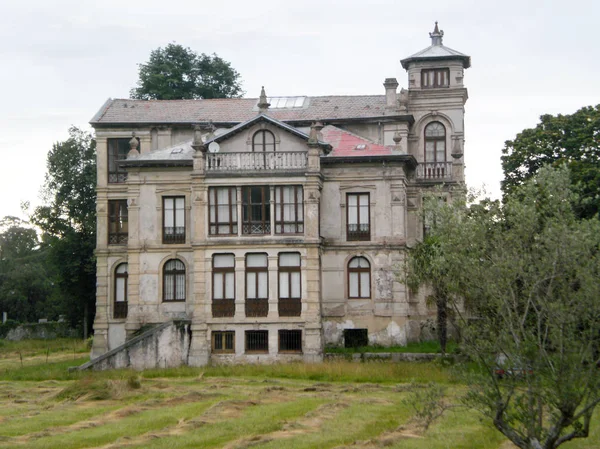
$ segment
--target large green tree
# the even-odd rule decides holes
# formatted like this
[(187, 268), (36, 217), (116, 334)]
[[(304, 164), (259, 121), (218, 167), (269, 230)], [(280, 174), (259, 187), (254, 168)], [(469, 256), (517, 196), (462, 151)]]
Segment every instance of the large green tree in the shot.
[(540, 123), (534, 128), (526, 129), (519, 133), (514, 140), (506, 141), (503, 151), (502, 162), (504, 177), (502, 188), (505, 194), (511, 193), (526, 180), (536, 174), (543, 165), (550, 164), (556, 166), (565, 163), (569, 166), (572, 181), (578, 190), (576, 209), (577, 214), (582, 217), (591, 217), (600, 212), (600, 105), (585, 107), (570, 115), (544, 115), (540, 117)]
[(44, 188), (45, 205), (36, 208), (31, 218), (32, 222), (43, 231), (43, 246), (47, 248), (49, 263), (56, 269), (60, 294), (60, 307), (68, 317), (72, 325), (81, 325), (85, 337), (94, 315), (95, 297), (95, 259), (94, 255), (96, 228), (96, 203), (95, 199), (96, 171), (95, 142), (90, 134), (75, 127), (71, 127), (68, 140), (54, 144), (48, 155), (46, 180)]
[(131, 97), (137, 99), (156, 99), (160, 100), (225, 98), (238, 97), (243, 94), (240, 83), (240, 75), (229, 63), (215, 54), (209, 55), (203, 53), (199, 54), (190, 49), (170, 42), (166, 47), (157, 49), (152, 51), (148, 62), (139, 65), (139, 75), (138, 86), (132, 89), (130, 93)]
[[(596, 218), (580, 219), (574, 206), (578, 204), (577, 193), (571, 183), (569, 169), (544, 167), (505, 197), (504, 205), (488, 202), (468, 207), (465, 201), (456, 200), (450, 205), (436, 205), (436, 222), (431, 232), (436, 244), (427, 258), (431, 271), (445, 274), (444, 286), (462, 333), (461, 349), (479, 366), (471, 375), (466, 402), (489, 418), (493, 425), (521, 449), (551, 449), (573, 439), (587, 437), (595, 408), (600, 401), (600, 320), (600, 221)], [(500, 380), (495, 373), (500, 357), (506, 360), (504, 366), (511, 374)]]

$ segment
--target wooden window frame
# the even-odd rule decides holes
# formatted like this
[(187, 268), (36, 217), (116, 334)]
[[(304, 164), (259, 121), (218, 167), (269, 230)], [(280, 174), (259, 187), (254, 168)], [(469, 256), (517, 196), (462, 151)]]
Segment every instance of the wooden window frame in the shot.
[[(245, 307), (246, 317), (265, 317), (268, 315), (269, 285), (268, 254), (264, 253), (247, 253), (245, 257), (245, 270), (244, 275), (245, 283)], [(253, 255), (260, 255), (265, 257), (267, 264), (263, 267), (248, 267), (248, 257)], [(259, 297), (259, 273), (266, 273), (267, 295), (265, 298)], [(255, 274), (255, 286), (256, 298), (248, 298), (248, 284), (249, 286), (248, 276), (251, 272)]]
[[(270, 201), (270, 186), (262, 185), (256, 186), (242, 186), (242, 235), (271, 235), (271, 224)], [(261, 205), (261, 221), (252, 221), (252, 206), (257, 206)], [(252, 189), (257, 189), (261, 188), (261, 203), (252, 203)], [(262, 227), (263, 232), (252, 232), (254, 225)]]
[[(235, 338), (235, 331), (211, 331), (211, 344), (212, 352), (216, 354), (234, 354), (236, 345)], [(228, 337), (231, 337), (232, 346), (231, 348), (227, 348)], [(216, 349), (216, 343), (219, 339), (221, 344), (221, 349)]]
[[(245, 338), (245, 353), (255, 354), (268, 353), (269, 351), (269, 330), (246, 330), (244, 334)], [(262, 335), (266, 335), (266, 348), (256, 349), (249, 349), (249, 336), (250, 334)]]
[[(122, 232), (123, 226), (118, 224), (121, 223), (128, 222), (128, 208), (127, 201), (126, 199), (114, 199), (108, 200), (108, 245), (127, 245), (128, 241), (128, 225), (127, 228), (127, 232)], [(117, 223), (117, 232), (111, 232), (111, 223)], [(124, 216), (121, 213), (123, 210), (127, 212)], [(124, 205), (124, 209), (122, 207)]]
[[(253, 134), (252, 141), (252, 152), (264, 152), (271, 151), (276, 152), (276, 141), (275, 136), (270, 130), (262, 129), (257, 131)], [(268, 135), (270, 135), (272, 139), (272, 143), (267, 143), (265, 137)], [(256, 141), (257, 136), (262, 135), (262, 142), (258, 143)], [(268, 148), (268, 146), (271, 147), (272, 145), (272, 149)]]
[[(278, 332), (278, 353), (303, 353), (302, 342), (302, 330), (295, 329), (291, 330), (287, 329), (279, 329)], [(285, 335), (288, 335), (287, 340), (295, 343), (297, 342), (299, 343), (299, 347), (295, 349), (282, 349), (282, 340), (286, 341)]]
[[(237, 188), (229, 186), (209, 187), (208, 193), (209, 195), (209, 206), (208, 210), (209, 218), (209, 235), (220, 236), (230, 236), (238, 234), (238, 225), (239, 217), (237, 217)], [(228, 189), (228, 196), (229, 218), (229, 222), (219, 222), (219, 206), (223, 206), (218, 203), (218, 197), (217, 192), (221, 189)], [(229, 233), (219, 233), (219, 226), (229, 226)], [(214, 221), (211, 218), (211, 208), (215, 206)], [(236, 220), (232, 219), (235, 211)], [(213, 225), (214, 227), (214, 233), (213, 230)]]
[[(370, 210), (370, 192), (350, 192), (346, 194), (346, 241), (371, 241)], [(360, 231), (360, 226), (365, 224), (360, 222), (360, 197), (365, 195), (367, 196), (368, 214), (368, 231)], [(359, 230), (355, 231), (350, 230), (351, 225), (349, 221), (350, 213), (350, 203), (349, 199), (352, 195), (357, 197), (357, 226)]]
[[(275, 198), (275, 216), (273, 217), (275, 224), (275, 234), (294, 234), (299, 235), (304, 234), (304, 210), (303, 212), (304, 197), (303, 186), (299, 185), (294, 185), (292, 186), (275, 186), (274, 194)], [(293, 203), (284, 203), (284, 188), (293, 188), (294, 208), (294, 221), (285, 222), (284, 214), (285, 206)], [(285, 226), (294, 226), (295, 232), (285, 232)], [(298, 220), (300, 209), (302, 212), (302, 219)], [(278, 209), (281, 220), (276, 220)], [(300, 191), (300, 203), (298, 200), (298, 194)], [(278, 231), (278, 226), (280, 230)]]
[[(124, 262), (117, 265), (114, 270), (114, 279), (113, 302), (113, 319), (127, 319), (128, 309), (128, 266), (126, 273), (118, 273), (118, 269), (125, 264), (127, 267), (127, 262)], [(124, 279), (124, 296), (125, 300), (117, 302), (117, 286), (118, 284), (117, 279)], [(119, 305), (117, 308), (117, 303)]]
[[(163, 266), (163, 296), (162, 298), (163, 302), (171, 303), (176, 302), (185, 302), (187, 294), (187, 285), (186, 268), (184, 263), (180, 259), (174, 258), (167, 260)], [(177, 298), (177, 275), (183, 275), (183, 298)], [(167, 299), (167, 277), (173, 276), (173, 299)], [(169, 262), (178, 261), (183, 265), (183, 269), (168, 269)]]
[[(445, 126), (441, 122), (437, 121), (432, 121), (427, 124), (423, 130), (424, 142), (424, 163), (443, 163), (447, 162), (447, 147), (446, 143), (447, 131)], [(444, 130), (444, 136), (427, 136), (427, 128), (434, 124), (439, 124)], [(437, 160), (437, 147), (439, 142), (444, 142), (444, 160)], [(433, 148), (434, 160), (432, 161), (427, 160), (427, 145), (429, 142), (433, 142), (434, 146)]]
[[(129, 143), (131, 139), (130, 137), (126, 137), (122, 138), (107, 138), (107, 181), (109, 184), (122, 183), (126, 182), (127, 178), (127, 171), (120, 168), (118, 162), (118, 161), (126, 159), (127, 155), (130, 150), (130, 146)], [(125, 151), (120, 154), (119, 149), (122, 144), (126, 151)], [(138, 141), (138, 148), (140, 148), (140, 139), (136, 137)], [(112, 165), (113, 170), (110, 169)]]
[[(279, 316), (301, 316), (302, 300), (302, 280), (301, 257), (300, 253), (296, 252), (284, 252), (278, 254), (278, 271), (277, 275), (278, 291), (278, 310)], [(297, 266), (281, 266), (280, 262), (282, 254), (298, 254), (301, 263)], [(299, 284), (300, 297), (292, 297), (292, 273), (299, 273)], [(281, 298), (281, 275), (282, 273), (288, 276), (288, 298)]]
[[(370, 261), (366, 257), (362, 256), (355, 256), (350, 259), (347, 264), (347, 279), (348, 299), (371, 299), (372, 293), (371, 265)], [(365, 272), (369, 274), (369, 287), (368, 296), (360, 296), (362, 291), (361, 284), (361, 278), (360, 274)], [(350, 279), (351, 273), (356, 273), (358, 277), (358, 296), (351, 296)], [(366, 268), (359, 267), (358, 268), (350, 267), (350, 263), (357, 258), (364, 259), (370, 265)]]
[[(212, 283), (211, 288), (212, 316), (215, 317), (233, 317), (235, 314), (235, 302), (236, 294), (235, 255), (230, 253), (219, 253), (212, 255), (212, 272), (211, 279)], [(233, 267), (215, 267), (215, 256), (221, 256), (225, 255), (233, 257)], [(215, 299), (215, 274), (222, 273), (223, 290), (223, 298)], [(234, 278), (233, 287), (233, 298), (227, 298), (226, 277), (226, 273), (233, 273)]]
[[(162, 197), (162, 202), (163, 212), (162, 216), (163, 220), (162, 225), (162, 240), (163, 244), (181, 244), (186, 242), (186, 217), (185, 196), (166, 196)], [(174, 230), (182, 227), (183, 233), (177, 233), (167, 234), (166, 231), (165, 221), (167, 210), (165, 204), (167, 200), (173, 200), (173, 208), (172, 212), (173, 216)], [(176, 207), (177, 199), (183, 199), (183, 226), (178, 226), (177, 219), (177, 209)]]
[[(421, 69), (421, 87), (424, 89), (448, 88), (450, 84), (450, 73), (449, 68), (438, 68), (434, 69)], [(426, 81), (430, 73), (433, 73), (434, 82), (433, 85), (426, 85)], [(439, 83), (439, 79), (438, 78), (441, 73), (447, 82), (448, 83), (444, 84)]]

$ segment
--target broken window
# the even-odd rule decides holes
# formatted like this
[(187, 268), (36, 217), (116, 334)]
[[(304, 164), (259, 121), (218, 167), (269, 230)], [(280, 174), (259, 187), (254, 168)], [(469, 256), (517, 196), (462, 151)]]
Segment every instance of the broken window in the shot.
[(368, 346), (368, 329), (344, 329), (344, 346), (347, 348), (356, 348), (366, 346)]
[[(118, 161), (126, 159), (127, 155), (130, 150), (130, 138), (107, 138), (108, 156), (108, 183), (124, 183), (127, 179), (127, 173), (123, 168), (119, 166)], [(138, 149), (139, 147), (139, 138), (137, 138), (138, 142)]]
[(185, 243), (185, 197), (181, 196), (182, 197), (163, 197), (163, 243)]
[(108, 231), (108, 244), (127, 244), (128, 236), (128, 211), (127, 200), (108, 200), (108, 216), (109, 222)]

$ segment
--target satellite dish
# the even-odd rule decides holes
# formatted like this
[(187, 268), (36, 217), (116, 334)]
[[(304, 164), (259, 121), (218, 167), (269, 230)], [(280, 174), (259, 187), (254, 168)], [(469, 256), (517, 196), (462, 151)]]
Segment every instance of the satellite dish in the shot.
[(220, 147), (220, 145), (216, 142), (211, 142), (208, 147), (208, 151), (211, 153), (215, 153), (219, 151)]

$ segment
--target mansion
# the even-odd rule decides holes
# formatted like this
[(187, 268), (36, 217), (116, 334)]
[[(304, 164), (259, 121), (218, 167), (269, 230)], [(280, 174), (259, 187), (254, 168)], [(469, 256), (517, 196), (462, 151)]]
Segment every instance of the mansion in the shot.
[(97, 142), (97, 297), (92, 360), (124, 346), (139, 330), (170, 322), (185, 322), (185, 349), (180, 361), (194, 366), (227, 362), (321, 361), (325, 346), (402, 345), (420, 338), (424, 323), (436, 313), (428, 308), (422, 295), (415, 295), (401, 282), (404, 253), (408, 246), (422, 238), (425, 226), (421, 210), (424, 191), (442, 187), (439, 194), (450, 197), (454, 189), (464, 189), (464, 108), (468, 95), (463, 83), (464, 70), (470, 67), (470, 57), (443, 45), (443, 33), (436, 24), (429, 47), (399, 62), (408, 73), (406, 90), (393, 78), (386, 78), (380, 95), (269, 97), (263, 88), (260, 97), (200, 100), (108, 100), (91, 120)]

